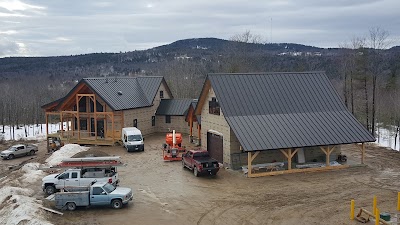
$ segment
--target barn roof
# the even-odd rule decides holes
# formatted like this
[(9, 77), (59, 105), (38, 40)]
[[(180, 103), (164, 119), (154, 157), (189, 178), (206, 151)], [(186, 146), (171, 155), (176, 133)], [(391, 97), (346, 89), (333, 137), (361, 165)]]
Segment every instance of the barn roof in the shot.
[[(324, 72), (304, 72), (302, 73), (269, 73), (247, 74), (209, 74), (208, 79), (211, 83), (226, 120), (243, 147), (247, 151), (330, 145), (369, 142), (375, 141), (374, 137), (366, 130), (346, 108), (341, 99)], [(203, 86), (202, 94), (205, 91)]]
[(193, 100), (194, 99), (162, 99), (158, 108), (156, 112), (156, 115), (162, 115), (181, 116), (186, 115), (187, 111)]

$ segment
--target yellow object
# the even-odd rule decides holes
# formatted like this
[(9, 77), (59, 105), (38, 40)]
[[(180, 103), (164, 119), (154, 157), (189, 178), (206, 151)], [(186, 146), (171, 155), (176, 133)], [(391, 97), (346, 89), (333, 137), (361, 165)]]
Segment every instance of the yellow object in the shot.
[(398, 192), (398, 197), (397, 210), (400, 211), (400, 192)]
[(354, 220), (354, 216), (355, 204), (354, 200), (351, 200), (351, 204), (350, 219), (353, 220)]
[(373, 209), (372, 213), (375, 214), (376, 214), (377, 202), (377, 198), (375, 195), (373, 198)]
[(379, 225), (380, 223), (380, 215), (379, 210), (380, 209), (376, 208), (375, 217), (375, 225)]

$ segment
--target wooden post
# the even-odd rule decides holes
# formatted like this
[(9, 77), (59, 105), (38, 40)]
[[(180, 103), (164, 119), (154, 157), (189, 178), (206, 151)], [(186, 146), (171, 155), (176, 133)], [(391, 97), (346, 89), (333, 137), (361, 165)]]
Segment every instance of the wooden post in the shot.
[(252, 164), (252, 156), (251, 152), (248, 152), (248, 177), (251, 177), (252, 169), (251, 162)]
[(113, 111), (111, 116), (112, 124), (112, 137), (113, 145), (115, 142), (115, 137), (114, 133), (115, 129), (114, 124), (114, 113)]
[(63, 113), (61, 110), (60, 115), (60, 120), (61, 126), (60, 124), (61, 128), (60, 130), (61, 134), (61, 137), (64, 137), (63, 132), (64, 129), (62, 128), (64, 128), (63, 123)]
[(78, 95), (76, 95), (76, 99), (77, 115), (77, 126), (78, 136), (78, 140), (80, 140), (80, 122), (79, 107), (79, 99)]
[(199, 145), (201, 145), (201, 126), (202, 125), (198, 124), (198, 135)]
[(190, 125), (190, 137), (194, 136), (193, 135), (193, 118), (190, 114), (190, 121), (189, 119)]
[[(93, 95), (93, 99), (91, 100), (93, 100), (94, 108), (94, 124), (95, 140), (97, 140), (97, 106), (96, 102), (95, 95)], [(104, 134), (105, 132), (103, 127), (103, 129), (103, 137), (105, 138)]]
[(280, 149), (280, 150), (282, 153), (283, 154), (284, 154), (288, 161), (288, 170), (291, 170), (292, 168), (291, 163), (292, 165), (292, 157), (296, 154), (299, 149), (295, 149), (292, 154), (292, 149), (287, 149), (288, 152), (287, 152), (284, 150)]
[(326, 154), (326, 166), (329, 167), (330, 165), (330, 155), (333, 151), (335, 147), (334, 145), (331, 149), (329, 146), (325, 149), (322, 147), (319, 148)]
[(362, 148), (361, 153), (361, 164), (364, 164), (365, 152), (365, 145), (363, 142), (361, 148)]
[(50, 152), (49, 143), (48, 135), (49, 131), (48, 125), (49, 127), (48, 122), (48, 114), (46, 111), (45, 115), (46, 119), (46, 137), (47, 147), (47, 151)]

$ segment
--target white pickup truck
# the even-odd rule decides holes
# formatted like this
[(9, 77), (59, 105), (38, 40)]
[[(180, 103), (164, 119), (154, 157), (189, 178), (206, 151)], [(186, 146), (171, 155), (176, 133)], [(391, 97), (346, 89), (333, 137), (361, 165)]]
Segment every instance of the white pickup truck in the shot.
[(89, 186), (93, 181), (102, 182), (107, 182), (115, 186), (118, 185), (119, 181), (118, 174), (114, 167), (108, 168), (95, 168), (73, 169), (68, 169), (61, 173), (57, 174), (52, 174), (47, 176), (42, 179), (42, 189), (46, 194), (50, 195), (61, 189), (68, 189), (68, 187), (78, 187)]
[(29, 145), (20, 144), (12, 146), (8, 149), (3, 151), (1, 151), (0, 156), (4, 159), (12, 159), (16, 157), (24, 156), (29, 155), (34, 155), (38, 150), (38, 146), (36, 145)]

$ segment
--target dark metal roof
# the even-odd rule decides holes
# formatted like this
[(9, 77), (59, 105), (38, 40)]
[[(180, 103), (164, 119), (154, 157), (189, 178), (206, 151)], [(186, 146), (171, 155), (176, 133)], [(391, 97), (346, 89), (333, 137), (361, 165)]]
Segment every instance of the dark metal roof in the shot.
[(158, 108), (156, 112), (156, 115), (169, 115), (173, 116), (173, 115), (177, 116), (181, 116), (186, 115), (187, 112), (193, 100), (191, 99), (162, 99)]
[(128, 109), (145, 107), (153, 105), (153, 100), (162, 81), (164, 77), (118, 77), (116, 78), (85, 78), (82, 80), (114, 110), (121, 110)]
[(273, 73), (251, 74), (209, 74), (208, 77), (215, 92), (225, 118), (243, 147), (247, 151), (275, 149), (298, 147), (330, 145), (367, 142), (375, 141), (375, 139), (355, 118), (347, 109), (324, 72), (306, 72), (302, 73)]

